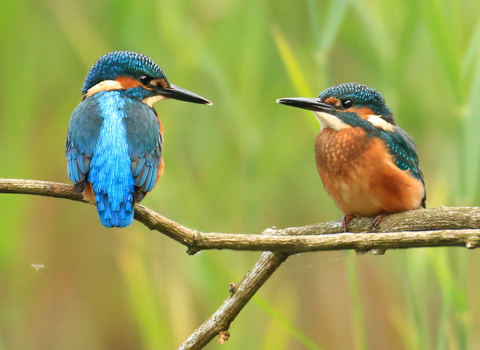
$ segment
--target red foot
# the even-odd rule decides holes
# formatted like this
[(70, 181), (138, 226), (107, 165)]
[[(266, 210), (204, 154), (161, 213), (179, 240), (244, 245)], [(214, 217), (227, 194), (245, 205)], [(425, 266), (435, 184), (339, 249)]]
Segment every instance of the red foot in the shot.
[(374, 219), (371, 226), (372, 229), (376, 229), (381, 223), (383, 219), (384, 219), (387, 214), (386, 213), (382, 213), (378, 215), (377, 215)]
[(348, 232), (348, 228), (350, 221), (356, 216), (354, 215), (345, 215), (342, 220), (342, 222), (341, 224), (344, 232)]

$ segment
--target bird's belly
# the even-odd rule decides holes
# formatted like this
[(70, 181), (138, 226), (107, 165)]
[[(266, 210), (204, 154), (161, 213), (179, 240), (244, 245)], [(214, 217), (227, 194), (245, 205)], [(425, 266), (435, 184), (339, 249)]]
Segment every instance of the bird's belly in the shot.
[(367, 138), (364, 131), (358, 127), (338, 132), (331, 129), (324, 129), (318, 136), (316, 142), (316, 153), (317, 167), (325, 189), (344, 215), (373, 216), (382, 213), (393, 213), (416, 209), (420, 207), (424, 193), (423, 184), (412, 176), (409, 171), (403, 171), (396, 166), (392, 157), (387, 151), (382, 141), (375, 138)]

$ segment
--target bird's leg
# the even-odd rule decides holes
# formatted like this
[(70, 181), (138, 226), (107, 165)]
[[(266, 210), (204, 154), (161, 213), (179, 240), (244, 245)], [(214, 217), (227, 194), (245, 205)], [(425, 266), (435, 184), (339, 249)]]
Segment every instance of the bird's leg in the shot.
[(382, 213), (378, 215), (374, 218), (374, 219), (372, 223), (371, 228), (372, 230), (377, 228), (381, 223), (383, 219), (384, 219), (387, 214), (386, 213)]
[(349, 214), (345, 215), (344, 216), (342, 219), (342, 223), (341, 223), (343, 231), (346, 232), (348, 232), (348, 228), (350, 221), (356, 216), (354, 215), (347, 215)]

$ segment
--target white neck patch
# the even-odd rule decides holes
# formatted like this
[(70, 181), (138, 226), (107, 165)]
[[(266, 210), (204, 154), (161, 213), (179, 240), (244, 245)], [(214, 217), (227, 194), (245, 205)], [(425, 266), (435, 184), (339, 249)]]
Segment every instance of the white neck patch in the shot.
[(122, 85), (117, 81), (113, 80), (106, 80), (97, 84), (91, 88), (87, 91), (86, 97), (89, 97), (99, 92), (104, 91), (119, 90), (123, 89)]
[(348, 124), (347, 124), (335, 116), (328, 114), (324, 112), (313, 112), (316, 118), (319, 122), (321, 126), (321, 129), (327, 128), (331, 128), (337, 131), (339, 131), (346, 128), (350, 128), (352, 127)]
[(393, 132), (393, 129), (394, 125), (393, 125), (380, 117), (381, 116), (375, 115), (370, 115), (369, 117), (368, 115), (367, 121), (377, 128), (381, 129), (388, 132)]

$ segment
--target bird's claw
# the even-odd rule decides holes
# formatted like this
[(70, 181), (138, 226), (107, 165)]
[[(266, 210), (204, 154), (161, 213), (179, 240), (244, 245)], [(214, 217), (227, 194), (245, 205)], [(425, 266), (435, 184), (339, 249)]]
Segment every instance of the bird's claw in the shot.
[(386, 213), (382, 213), (378, 215), (377, 215), (374, 219), (372, 223), (371, 228), (373, 230), (377, 228), (381, 223), (383, 219), (384, 219), (387, 214)]
[(343, 216), (341, 224), (343, 231), (344, 232), (348, 232), (348, 228), (350, 221), (356, 216), (352, 215), (344, 215), (344, 218)]

